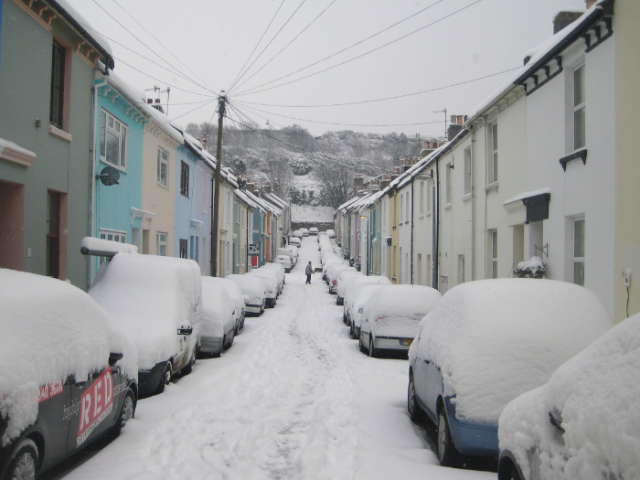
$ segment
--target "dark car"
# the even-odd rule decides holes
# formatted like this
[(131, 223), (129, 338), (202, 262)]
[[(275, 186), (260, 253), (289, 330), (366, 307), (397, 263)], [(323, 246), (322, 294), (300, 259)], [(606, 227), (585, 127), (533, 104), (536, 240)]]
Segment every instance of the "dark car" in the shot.
[(126, 422), (134, 416), (137, 400), (137, 363), (135, 347), (127, 341), (104, 311), (87, 294), (65, 282), (37, 275), (0, 269), (0, 358), (0, 362), (8, 373), (0, 377), (0, 479), (26, 478), (31, 479), (108, 433), (117, 435)]

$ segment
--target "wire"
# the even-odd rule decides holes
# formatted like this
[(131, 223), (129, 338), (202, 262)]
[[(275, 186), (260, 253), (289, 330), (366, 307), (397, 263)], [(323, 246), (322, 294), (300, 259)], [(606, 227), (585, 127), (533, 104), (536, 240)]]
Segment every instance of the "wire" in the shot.
[(229, 91), (234, 87), (247, 64), (253, 55), (272, 24), (283, 5), (286, 0), (282, 0), (280, 5), (271, 19), (267, 27), (260, 38), (242, 67), (236, 76), (229, 90)]
[(301, 31), (286, 45), (277, 53), (272, 57), (255, 72), (248, 78), (238, 85), (238, 88), (245, 84), (272, 62), (276, 58), (287, 48), (294, 42), (324, 14), (329, 8), (335, 4), (337, 0), (334, 0), (318, 15)]
[[(286, 78), (312, 67), (332, 58), (353, 48), (395, 27), (433, 7), (444, 1), (445, 0), (439, 0), (434, 3), (383, 29), (347, 47), (317, 61), (290, 73), (255, 87), (245, 90), (245, 92), (261, 88), (262, 87)], [(239, 95), (243, 93), (242, 91)]]
[(398, 99), (413, 96), (434, 92), (479, 81), (497, 76), (506, 73), (521, 69), (523, 67), (519, 66), (488, 75), (443, 86), (421, 91), (389, 97), (368, 100), (340, 103), (309, 105), (287, 105), (269, 104), (253, 102), (246, 100), (241, 101), (245, 105), (253, 105), (273, 107), (294, 108), (314, 108), (327, 107), (346, 106), (363, 104), (379, 102)]
[[(192, 70), (178, 57), (174, 54), (157, 38), (149, 31), (134, 17), (126, 10), (119, 4), (117, 0), (111, 0), (148, 34), (174, 58), (191, 73), (201, 82), (206, 86), (206, 82), (201, 78)], [(207, 86), (207, 90), (213, 91), (213, 89)]]
[(241, 104), (243, 107), (253, 111), (257, 111), (268, 114), (293, 120), (319, 124), (343, 126), (358, 127), (386, 127), (409, 126), (413, 126), (433, 124), (442, 124), (441, 120), (436, 121), (412, 123), (392, 124), (355, 124), (332, 122), (317, 121), (313, 120), (305, 119), (283, 115), (263, 110), (257, 109), (254, 107), (250, 107), (236, 100), (236, 102)]
[[(303, 148), (289, 143), (279, 139), (264, 132), (244, 124), (233, 119), (225, 115), (225, 117), (229, 118), (232, 122), (250, 130), (254, 131), (275, 141), (281, 143), (290, 147), (312, 155), (316, 155), (329, 160), (345, 165), (349, 167), (353, 168), (355, 167), (344, 160), (337, 159), (333, 157), (321, 153), (315, 152), (311, 152)], [(367, 164), (366, 167), (382, 171), (383, 172), (389, 172), (393, 170), (391, 170), (382, 168)]]
[[(271, 44), (277, 37), (286, 26), (289, 22), (306, 2), (308, 0), (303, 0), (300, 4), (282, 26), (271, 39), (269, 42), (262, 50), (240, 77), (236, 82), (240, 80), (251, 68), (264, 52)], [(234, 87), (235, 85), (232, 85), (229, 90), (230, 92)]]

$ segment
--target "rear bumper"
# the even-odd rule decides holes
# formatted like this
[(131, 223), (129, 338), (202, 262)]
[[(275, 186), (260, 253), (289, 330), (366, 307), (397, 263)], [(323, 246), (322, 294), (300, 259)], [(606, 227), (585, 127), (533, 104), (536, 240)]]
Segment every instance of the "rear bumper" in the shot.
[(165, 366), (167, 361), (157, 363), (151, 370), (139, 370), (138, 375), (138, 389), (140, 397), (145, 397), (153, 394), (157, 391), (163, 376)]
[(338, 297), (337, 295), (336, 300), (337, 305), (344, 305), (344, 298), (339, 296)]
[(210, 355), (214, 355), (218, 354), (222, 351), (223, 345), (223, 338), (219, 337), (213, 337), (201, 336), (201, 345), (200, 352), (204, 354)]
[(498, 433), (498, 425), (482, 424), (459, 420), (456, 416), (455, 410), (455, 405), (451, 403), (451, 397), (446, 397), (444, 402), (452, 438), (457, 449), (463, 454), (468, 455), (498, 458), (499, 454)]
[(410, 347), (410, 342), (407, 346), (406, 341), (411, 341), (414, 339), (387, 337), (374, 337), (374, 345), (376, 349), (385, 350), (408, 351)]

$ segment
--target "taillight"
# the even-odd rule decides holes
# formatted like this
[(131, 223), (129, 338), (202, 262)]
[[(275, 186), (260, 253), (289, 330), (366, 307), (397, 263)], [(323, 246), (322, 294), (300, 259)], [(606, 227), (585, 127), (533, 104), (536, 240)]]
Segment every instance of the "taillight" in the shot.
[(333, 285), (337, 285), (337, 280), (333, 280), (332, 283)]

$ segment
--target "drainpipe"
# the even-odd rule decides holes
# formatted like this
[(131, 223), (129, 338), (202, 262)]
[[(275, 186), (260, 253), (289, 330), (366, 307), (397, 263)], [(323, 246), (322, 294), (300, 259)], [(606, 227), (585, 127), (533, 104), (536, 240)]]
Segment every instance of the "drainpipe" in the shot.
[[(97, 103), (98, 99), (98, 89), (109, 84), (106, 78), (100, 83), (93, 85), (93, 117), (92, 146), (90, 150), (91, 154), (91, 187), (90, 210), (90, 227), (89, 236), (92, 237), (95, 231), (96, 201), (96, 167), (97, 161), (96, 157), (98, 136), (97, 129), (98, 119), (98, 107)], [(87, 283), (87, 289), (91, 288), (91, 284), (94, 277), (94, 258), (91, 256), (87, 256), (89, 264), (89, 269)], [(105, 67), (105, 74), (108, 74), (108, 70)]]
[(475, 207), (476, 209), (475, 172), (475, 132), (472, 131), (471, 136), (471, 158), (470, 162), (471, 174), (471, 194), (472, 196), (471, 201), (472, 205), (471, 218), (471, 279), (472, 281), (476, 279), (475, 269), (476, 245), (475, 230), (476, 232), (476, 218)]
[(410, 284), (413, 285), (414, 283), (414, 219), (414, 179), (412, 179), (411, 184), (411, 215), (410, 246), (410, 255), (411, 259), (410, 266)]
[(438, 289), (439, 287), (439, 260), (438, 256), (439, 252), (439, 224), (440, 202), (440, 190), (439, 167), (439, 159), (436, 159), (435, 165), (436, 175), (435, 183), (436, 185), (436, 195), (433, 216), (433, 228), (432, 255), (433, 259), (432, 284), (433, 288)]

